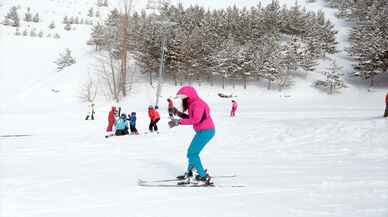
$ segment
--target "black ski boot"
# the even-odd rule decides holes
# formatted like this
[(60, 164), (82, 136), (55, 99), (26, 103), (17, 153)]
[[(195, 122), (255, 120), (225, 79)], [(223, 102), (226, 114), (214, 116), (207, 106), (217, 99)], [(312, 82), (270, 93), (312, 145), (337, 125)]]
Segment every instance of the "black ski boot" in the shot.
[(176, 178), (179, 180), (185, 180), (189, 178), (193, 177), (193, 173), (191, 169), (190, 171), (186, 172), (182, 175), (177, 176)]
[(195, 178), (196, 181), (198, 185), (213, 185), (213, 183), (211, 178), (206, 172), (206, 175), (204, 176), (197, 175)]

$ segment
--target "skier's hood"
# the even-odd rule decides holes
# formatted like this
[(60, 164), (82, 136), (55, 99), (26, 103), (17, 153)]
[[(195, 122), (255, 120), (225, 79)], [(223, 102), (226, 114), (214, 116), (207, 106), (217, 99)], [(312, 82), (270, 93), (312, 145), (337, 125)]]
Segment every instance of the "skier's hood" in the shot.
[(176, 95), (177, 95), (177, 97), (185, 98), (186, 97), (190, 100), (188, 101), (193, 101), (199, 98), (195, 89), (191, 86), (184, 86), (180, 88)]

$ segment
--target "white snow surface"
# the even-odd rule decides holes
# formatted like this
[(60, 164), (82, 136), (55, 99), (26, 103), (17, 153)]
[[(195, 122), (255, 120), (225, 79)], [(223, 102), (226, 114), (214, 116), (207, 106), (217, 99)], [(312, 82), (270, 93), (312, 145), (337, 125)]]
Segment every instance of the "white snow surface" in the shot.
[[(78, 96), (81, 85), (94, 69), (93, 48), (86, 45), (90, 26), (77, 26), (75, 31), (65, 32), (60, 22), (64, 15), (73, 16), (85, 14), (95, 1), (53, 1), (3, 0), (0, 7), (0, 15), (6, 13), (9, 7), (16, 4), (29, 4), (32, 11), (39, 10), (43, 21), (39, 24), (31, 24), (45, 31), (52, 20), (58, 20), (56, 32), (61, 33), (61, 39), (36, 38), (13, 36), (14, 28), (0, 26), (0, 136), (23, 134), (31, 135), (26, 137), (0, 137), (0, 217), (171, 217), (192, 216), (253, 217), (260, 216), (283, 217), (319, 217), (323, 216), (344, 217), (388, 217), (388, 120), (382, 118), (385, 89), (375, 89), (369, 92), (364, 88), (351, 85), (339, 94), (329, 96), (311, 87), (311, 78), (295, 80), (296, 86), (282, 92), (270, 91), (253, 83), (245, 90), (240, 87), (235, 89), (195, 85), (201, 97), (210, 104), (216, 128), (216, 136), (201, 153), (202, 161), (212, 175), (225, 175), (236, 174), (237, 178), (215, 179), (216, 185), (246, 185), (242, 188), (221, 187), (209, 188), (145, 188), (137, 185), (137, 178), (147, 179), (170, 178), (183, 173), (186, 167), (186, 150), (194, 134), (192, 127), (180, 126), (169, 130), (167, 126), (166, 104), (162, 103), (161, 108), (160, 134), (104, 138), (108, 112), (111, 105), (121, 106), (126, 113), (137, 111), (139, 131), (146, 132), (148, 121), (146, 109), (154, 100), (155, 90), (139, 79), (131, 95), (117, 105), (101, 96), (96, 101), (96, 121), (83, 121), (87, 111), (87, 104), (80, 102)], [(305, 5), (313, 10), (323, 9), (335, 23), (339, 33), (340, 48), (346, 46), (347, 24), (336, 19), (333, 10), (325, 8), (323, 2)], [(53, 62), (65, 48), (70, 48), (78, 62), (74, 65), (58, 73)], [(239, 104), (236, 118), (229, 118), (230, 100), (217, 97), (218, 92), (233, 93)], [(178, 88), (167, 84), (163, 88), (163, 103), (168, 96), (174, 96)], [(335, 56), (350, 71), (351, 66), (343, 51)], [(210, 7), (226, 5), (225, 1), (197, 1)], [(249, 5), (255, 1), (239, 1), (240, 6)], [(280, 2), (293, 5), (293, 0)], [(60, 90), (56, 94), (51, 89)]]

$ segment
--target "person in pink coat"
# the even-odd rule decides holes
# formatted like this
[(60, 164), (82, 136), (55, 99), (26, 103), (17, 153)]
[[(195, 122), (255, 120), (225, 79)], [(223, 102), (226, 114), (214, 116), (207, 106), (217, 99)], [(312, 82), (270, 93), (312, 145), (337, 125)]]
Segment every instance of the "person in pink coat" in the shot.
[(237, 109), (238, 105), (236, 101), (234, 100), (232, 100), (232, 108), (230, 114), (231, 117), (234, 117), (235, 115), (235, 113)]
[(194, 177), (196, 182), (202, 182), (205, 184), (211, 184), (211, 178), (204, 169), (199, 156), (200, 153), (209, 141), (214, 137), (215, 133), (215, 127), (212, 119), (210, 113), (210, 109), (208, 105), (198, 96), (196, 90), (191, 86), (183, 86), (177, 93), (177, 97), (182, 99), (182, 104), (183, 112), (177, 111), (177, 115), (182, 119), (177, 119), (173, 118), (169, 123), (170, 128), (180, 125), (192, 125), (195, 132), (195, 135), (187, 151), (188, 165), (187, 170), (184, 175), (176, 177), (179, 179), (186, 179), (189, 183), (193, 175), (193, 168), (197, 171), (198, 175)]

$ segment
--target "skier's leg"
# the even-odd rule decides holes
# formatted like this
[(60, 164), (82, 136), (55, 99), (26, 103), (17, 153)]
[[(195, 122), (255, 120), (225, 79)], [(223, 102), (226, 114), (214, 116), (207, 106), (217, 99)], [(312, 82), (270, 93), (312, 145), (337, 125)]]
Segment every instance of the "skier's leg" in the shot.
[(193, 167), (195, 167), (199, 175), (202, 177), (206, 175), (206, 173), (202, 165), (199, 155), (202, 150), (208, 142), (212, 139), (215, 134), (215, 130), (213, 129), (210, 129), (206, 130), (198, 131), (192, 141), (188, 149), (187, 156), (189, 160), (188, 172)]
[(388, 117), (388, 104), (387, 102), (385, 110), (384, 117)]
[(113, 122), (109, 122), (108, 125), (107, 130), (105, 131), (110, 132), (111, 132), (113, 128), (113, 124), (115, 124)]
[(86, 120), (90, 119), (89, 118), (89, 115), (87, 115), (85, 119)]
[(154, 123), (154, 130), (157, 131), (158, 131), (157, 123), (160, 119), (159, 118), (155, 120)]
[(149, 131), (152, 132), (153, 132), (153, 122), (151, 119), (149, 126)]

